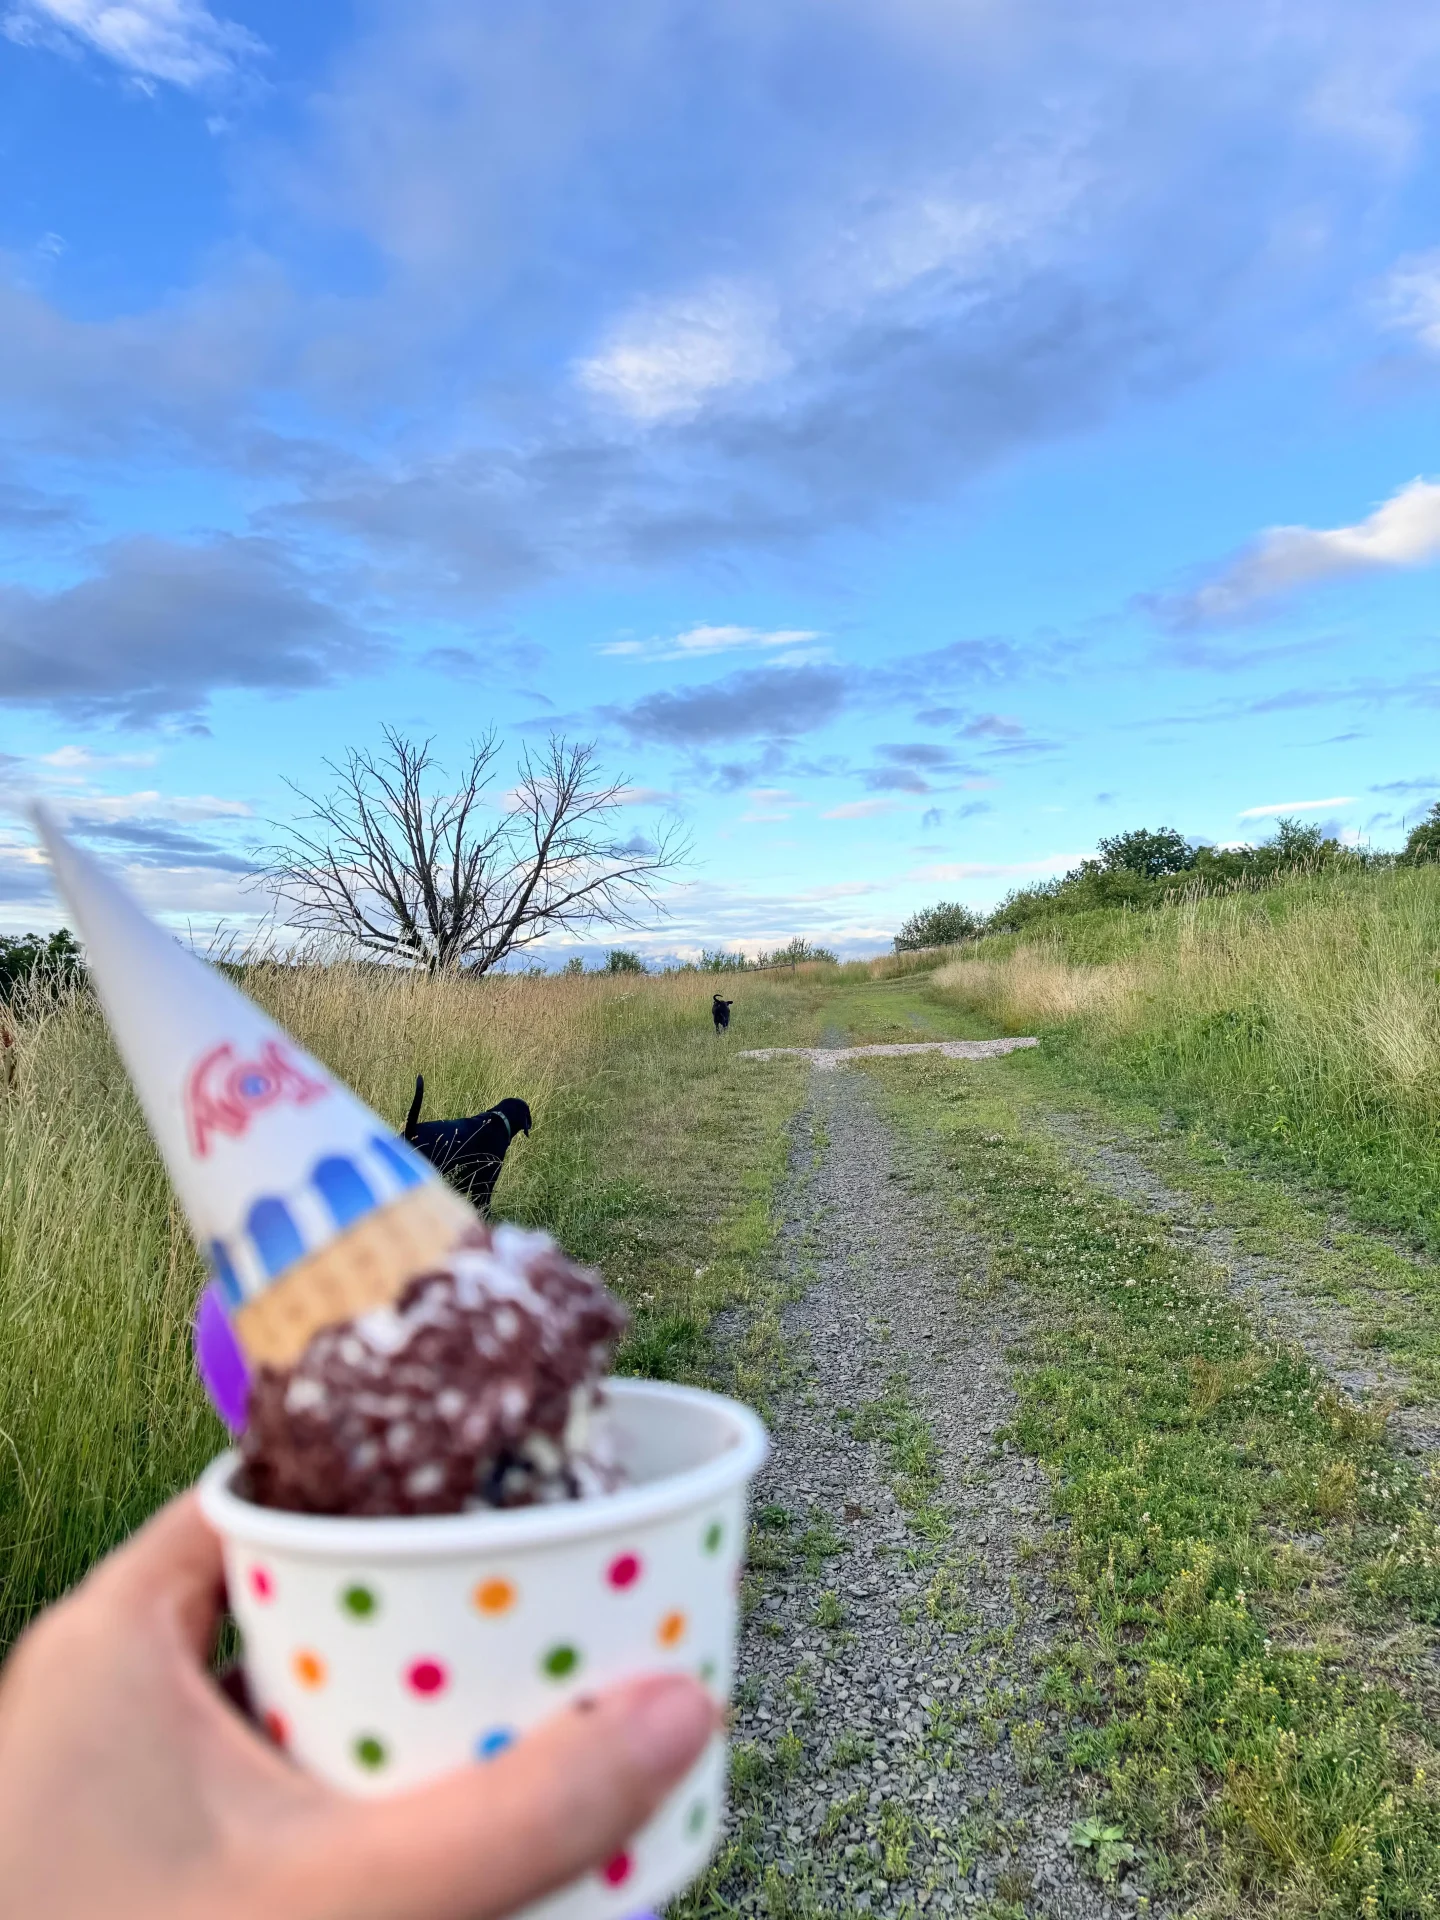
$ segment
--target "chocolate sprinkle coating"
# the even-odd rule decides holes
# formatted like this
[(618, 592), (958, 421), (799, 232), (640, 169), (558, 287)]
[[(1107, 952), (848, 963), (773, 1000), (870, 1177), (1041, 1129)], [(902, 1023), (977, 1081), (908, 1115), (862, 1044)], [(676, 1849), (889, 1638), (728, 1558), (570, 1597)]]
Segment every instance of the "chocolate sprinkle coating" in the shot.
[(587, 1449), (587, 1418), (628, 1315), (593, 1271), (573, 1265), (545, 1235), (503, 1226), (478, 1230), (451, 1253), (444, 1267), (412, 1278), (394, 1306), (319, 1330), (290, 1369), (261, 1368), (252, 1385), (237, 1492), (259, 1504), (303, 1512), (365, 1516), (441, 1514), (482, 1505), (515, 1506), (605, 1489), (605, 1465)]

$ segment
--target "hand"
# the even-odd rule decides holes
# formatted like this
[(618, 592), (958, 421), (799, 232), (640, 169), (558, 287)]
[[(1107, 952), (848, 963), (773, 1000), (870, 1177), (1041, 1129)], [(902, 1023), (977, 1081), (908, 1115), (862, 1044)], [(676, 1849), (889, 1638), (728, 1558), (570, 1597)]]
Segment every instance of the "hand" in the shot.
[(354, 1800), (298, 1771), (229, 1704), (206, 1668), (223, 1598), (220, 1546), (190, 1495), (171, 1504), (24, 1635), (0, 1682), (0, 1917), (9, 1920), (318, 1920), (493, 1920), (611, 1858), (697, 1758), (718, 1722), (705, 1690), (687, 1679), (657, 1677), (628, 1683), (564, 1711), (489, 1764), (386, 1799)]

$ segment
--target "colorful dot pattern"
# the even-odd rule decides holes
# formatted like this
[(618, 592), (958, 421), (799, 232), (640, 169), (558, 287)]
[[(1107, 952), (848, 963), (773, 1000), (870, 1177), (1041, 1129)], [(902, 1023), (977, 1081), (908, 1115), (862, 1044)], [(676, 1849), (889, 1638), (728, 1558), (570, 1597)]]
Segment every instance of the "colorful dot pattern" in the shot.
[(606, 1571), (606, 1578), (609, 1585), (616, 1590), (624, 1590), (633, 1586), (641, 1576), (642, 1563), (638, 1555), (633, 1552), (625, 1552), (613, 1558)]
[(429, 1658), (422, 1658), (412, 1663), (406, 1671), (405, 1682), (411, 1692), (423, 1698), (437, 1697), (446, 1687), (448, 1680), (447, 1670), (442, 1662)]
[(517, 1588), (510, 1580), (500, 1577), (490, 1577), (478, 1583), (473, 1592), (474, 1605), (481, 1614), (492, 1617), (497, 1617), (507, 1613), (515, 1606), (518, 1596)]
[(614, 1888), (621, 1886), (630, 1878), (633, 1868), (632, 1858), (628, 1852), (623, 1851), (613, 1856), (606, 1862), (601, 1871), (601, 1876), (607, 1886)]
[(581, 1661), (580, 1653), (574, 1646), (567, 1643), (561, 1643), (553, 1646), (546, 1651), (541, 1660), (541, 1671), (552, 1680), (568, 1678), (579, 1668)]
[[(652, 1567), (648, 1547), (623, 1546), (610, 1550), (596, 1566), (590, 1596), (576, 1591), (576, 1631), (532, 1645), (530, 1670), (561, 1691), (583, 1680), (589, 1654), (586, 1629), (596, 1608), (624, 1607), (626, 1619), (662, 1653), (684, 1652), (686, 1669), (713, 1687), (721, 1669), (687, 1610), (667, 1603), (664, 1556)], [(392, 1673), (398, 1710), (393, 1726), (371, 1700), (377, 1722), (349, 1733), (347, 1751), (355, 1776), (376, 1779), (395, 1769), (407, 1736), (398, 1703), (405, 1700), (428, 1718), (430, 1703), (446, 1701), (457, 1689), (454, 1663), (462, 1663), (455, 1641), (446, 1641), (448, 1659), (421, 1646)], [(526, 1606), (522, 1582), (507, 1571), (491, 1571), (462, 1591), (476, 1644), (514, 1649), (516, 1628), (523, 1634)], [(335, 1629), (346, 1646), (377, 1648), (368, 1630), (388, 1612), (384, 1579), (370, 1577), (340, 1582), (332, 1591)], [(343, 1646), (330, 1647), (322, 1628), (313, 1628), (318, 1644), (292, 1645), (287, 1657), (288, 1677), (295, 1691), (284, 1702), (299, 1712), (303, 1741), (304, 1698), (341, 1690), (333, 1675)], [(719, 1808), (703, 1795), (688, 1802), (671, 1831), (687, 1845), (700, 1846), (712, 1830)], [(274, 1568), (257, 1562), (244, 1568), (243, 1583), (248, 1599), (278, 1621), (272, 1605), (281, 1595), (281, 1578)], [(478, 1728), (469, 1749), (475, 1763), (492, 1762), (518, 1739), (520, 1728), (504, 1722)], [(702, 1519), (691, 1535), (689, 1552), (707, 1560), (719, 1556), (732, 1534), (724, 1519)], [(634, 1853), (619, 1851), (597, 1871), (597, 1889), (620, 1895), (637, 1872)], [(263, 1715), (264, 1731), (277, 1748), (294, 1749), (295, 1721), (276, 1707)], [(407, 1611), (402, 1597), (391, 1596), (397, 1620)], [(348, 1633), (359, 1630), (364, 1636), (350, 1643)], [(503, 1637), (487, 1643), (491, 1631)]]
[(319, 1655), (308, 1649), (300, 1649), (292, 1657), (292, 1671), (299, 1684), (308, 1690), (317, 1690), (325, 1685), (327, 1677), (326, 1663)]

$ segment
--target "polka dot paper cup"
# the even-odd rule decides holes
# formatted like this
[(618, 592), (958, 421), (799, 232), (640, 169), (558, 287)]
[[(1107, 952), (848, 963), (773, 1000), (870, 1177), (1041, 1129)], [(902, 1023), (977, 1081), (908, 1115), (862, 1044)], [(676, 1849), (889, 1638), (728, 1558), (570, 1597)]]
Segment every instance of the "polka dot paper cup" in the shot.
[[(237, 1456), (217, 1458), (199, 1482), (202, 1507), (222, 1538), (230, 1604), (243, 1634), (246, 1677), (257, 1712), (273, 1737), (306, 1769), (355, 1794), (380, 1795), (489, 1758), (578, 1693), (648, 1672), (688, 1671), (725, 1700), (731, 1687), (748, 1484), (766, 1455), (765, 1430), (748, 1408), (714, 1394), (654, 1382), (614, 1380), (607, 1387), (616, 1444), (628, 1484), (612, 1495), (548, 1506), (419, 1518), (352, 1519), (297, 1514), (256, 1506), (231, 1492)], [(672, 1896), (697, 1876), (710, 1856), (724, 1806), (725, 1741), (718, 1736), (687, 1778), (621, 1857), (531, 1911), (547, 1920), (617, 1920)]]

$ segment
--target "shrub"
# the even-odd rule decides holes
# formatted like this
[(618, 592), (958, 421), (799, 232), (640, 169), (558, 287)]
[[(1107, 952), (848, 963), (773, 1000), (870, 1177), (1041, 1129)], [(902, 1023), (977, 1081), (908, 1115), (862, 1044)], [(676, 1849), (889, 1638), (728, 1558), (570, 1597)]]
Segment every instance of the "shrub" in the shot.
[(908, 918), (894, 937), (893, 947), (896, 953), (958, 944), (979, 934), (983, 924), (982, 917), (961, 903), (943, 901), (930, 908), (919, 910)]
[(785, 946), (770, 952), (762, 952), (756, 957), (755, 965), (760, 968), (770, 968), (786, 966), (793, 968), (801, 964), (818, 963), (838, 964), (838, 956), (833, 950), (813, 944), (803, 937), (797, 935)]
[(1398, 857), (1397, 865), (1416, 866), (1440, 862), (1440, 800), (1432, 804), (1424, 818), (1408, 835), (1403, 851)]
[(1098, 846), (1103, 866), (1110, 871), (1127, 870), (1153, 880), (1163, 875), (1187, 871), (1194, 866), (1197, 850), (1174, 828), (1164, 828), (1157, 830), (1138, 829), (1100, 840)]
[(48, 986), (75, 985), (83, 979), (84, 969), (78, 944), (68, 929), (62, 929), (47, 938), (31, 933), (18, 937), (0, 936), (0, 1002), (7, 1001), (21, 988), (42, 989)]
[[(1316, 872), (1337, 867), (1356, 869), (1393, 865), (1395, 856), (1347, 848), (1316, 826), (1292, 817), (1278, 818), (1273, 838), (1259, 846), (1217, 847), (1187, 843), (1175, 829), (1138, 829), (1099, 841), (1099, 858), (1088, 859), (1059, 878), (1012, 892), (997, 905), (986, 924), (986, 932), (1017, 932), (1038, 922), (1115, 907), (1152, 908), (1165, 906), (1189, 888), (1221, 889), (1270, 880), (1287, 873)], [(1437, 821), (1437, 854), (1426, 857), (1440, 858), (1440, 825)]]
[(604, 971), (613, 974), (642, 974), (646, 972), (645, 964), (639, 954), (632, 950), (614, 948), (607, 953)]

